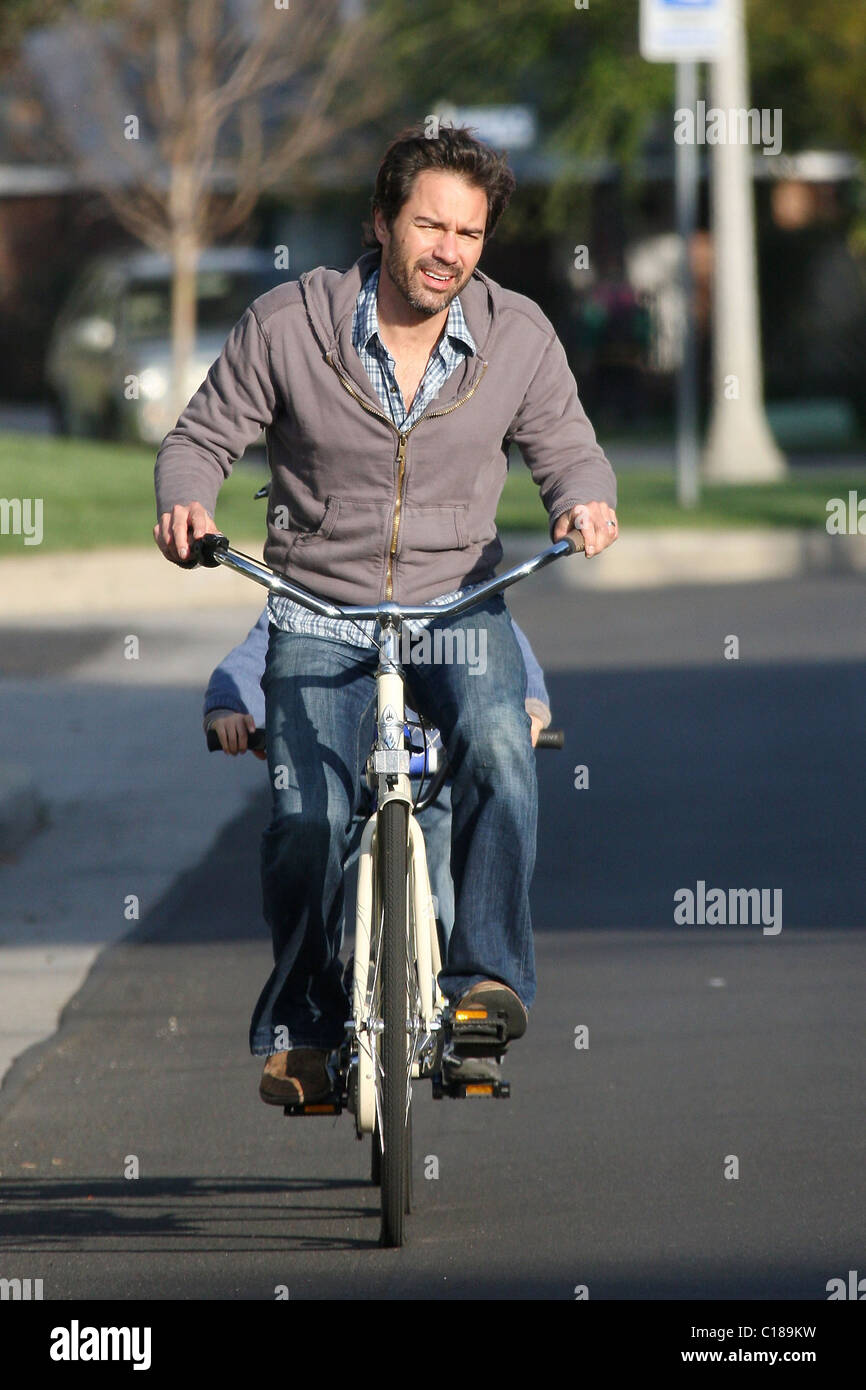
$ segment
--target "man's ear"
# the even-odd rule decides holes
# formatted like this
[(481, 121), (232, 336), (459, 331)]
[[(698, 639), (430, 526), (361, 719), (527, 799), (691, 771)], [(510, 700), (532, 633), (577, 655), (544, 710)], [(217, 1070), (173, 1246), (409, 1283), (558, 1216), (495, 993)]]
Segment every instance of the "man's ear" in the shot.
[(390, 234), (390, 230), (385, 217), (381, 209), (377, 207), (373, 209), (372, 218), (372, 225), (373, 231), (379, 243), (380, 248), (384, 249), (384, 241)]

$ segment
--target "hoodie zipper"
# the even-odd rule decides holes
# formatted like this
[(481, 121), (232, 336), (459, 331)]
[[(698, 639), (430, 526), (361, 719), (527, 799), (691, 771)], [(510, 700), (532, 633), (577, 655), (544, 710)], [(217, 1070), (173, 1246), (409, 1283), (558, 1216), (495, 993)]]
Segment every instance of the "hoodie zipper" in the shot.
[(397, 546), (402, 502), (402, 494), (408, 436), (423, 420), (449, 414), (463, 404), (473, 395), (489, 365), (485, 360), (478, 378), (466, 395), (451, 405), (437, 411), (425, 412), (406, 432), (401, 432), (389, 417), (365, 401), (340, 371), (329, 352), (325, 358), (335, 371), (346, 390), (370, 413), (383, 420), (394, 430), (398, 437), (398, 475), (394, 518), (386, 574), (385, 599), (391, 601), (393, 592), (392, 568)]

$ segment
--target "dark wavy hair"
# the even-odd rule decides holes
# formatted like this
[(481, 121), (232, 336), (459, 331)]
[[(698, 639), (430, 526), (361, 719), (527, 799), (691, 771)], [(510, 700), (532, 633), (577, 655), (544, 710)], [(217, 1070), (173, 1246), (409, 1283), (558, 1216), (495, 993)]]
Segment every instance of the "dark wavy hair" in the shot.
[(371, 218), (362, 224), (362, 245), (376, 249), (380, 244), (375, 234), (372, 217), (378, 207), (390, 230), (396, 216), (409, 197), (416, 176), (426, 169), (441, 170), (458, 174), (486, 193), (488, 211), (484, 237), (485, 243), (491, 238), (516, 186), (516, 179), (503, 156), (474, 137), (470, 128), (438, 124), (436, 136), (427, 136), (424, 125), (418, 124), (403, 131), (389, 144), (379, 168), (371, 201)]

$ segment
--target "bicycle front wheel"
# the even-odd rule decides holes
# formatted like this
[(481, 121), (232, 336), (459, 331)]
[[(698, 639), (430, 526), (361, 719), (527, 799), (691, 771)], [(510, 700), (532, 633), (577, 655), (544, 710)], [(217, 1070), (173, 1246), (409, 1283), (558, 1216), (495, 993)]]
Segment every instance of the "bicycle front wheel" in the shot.
[(381, 1115), (383, 1146), (380, 1169), (382, 1222), (381, 1245), (391, 1247), (402, 1245), (404, 1218), (408, 1195), (407, 1175), (409, 1134), (408, 1121), (408, 998), (407, 994), (408, 870), (408, 806), (400, 801), (387, 801), (378, 812), (377, 838), (382, 908), (382, 1108)]

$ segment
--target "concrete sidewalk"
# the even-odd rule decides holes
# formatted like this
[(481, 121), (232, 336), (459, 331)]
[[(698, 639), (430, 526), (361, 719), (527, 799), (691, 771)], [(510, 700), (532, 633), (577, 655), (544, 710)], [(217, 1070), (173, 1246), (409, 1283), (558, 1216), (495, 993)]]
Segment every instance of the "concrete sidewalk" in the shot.
[[(547, 572), (563, 587), (609, 591), (644, 590), (683, 585), (763, 582), (822, 574), (866, 573), (866, 536), (829, 535), (823, 530), (765, 528), (712, 530), (669, 528), (628, 529), (608, 552), (570, 564), (558, 563)], [(547, 542), (547, 536), (535, 533), (511, 533), (502, 538), (505, 548), (504, 565), (516, 564), (536, 554)]]
[(44, 619), (54, 624), (61, 615), (89, 620), (99, 615), (146, 611), (165, 612), (193, 608), (222, 608), (253, 603), (254, 586), (237, 574), (203, 568), (188, 571), (167, 562), (155, 546), (46, 554), (31, 553), (0, 560), (0, 621), (13, 622), (23, 619)]
[[(866, 573), (866, 535), (829, 535), (822, 529), (744, 529), (713, 530), (661, 528), (628, 530), (606, 554), (571, 565), (557, 564), (550, 572), (562, 586), (606, 590), (645, 589), (675, 585), (758, 582), (821, 574)], [(154, 547), (22, 556), (0, 560), (0, 612), (5, 623), (22, 621), (53, 622), (60, 616), (84, 620), (100, 615), (133, 611), (163, 612), (253, 604), (250, 581), (227, 571), (183, 570), (166, 562)], [(501, 569), (536, 554), (549, 543), (546, 532), (505, 532), (502, 537), (505, 553)]]

